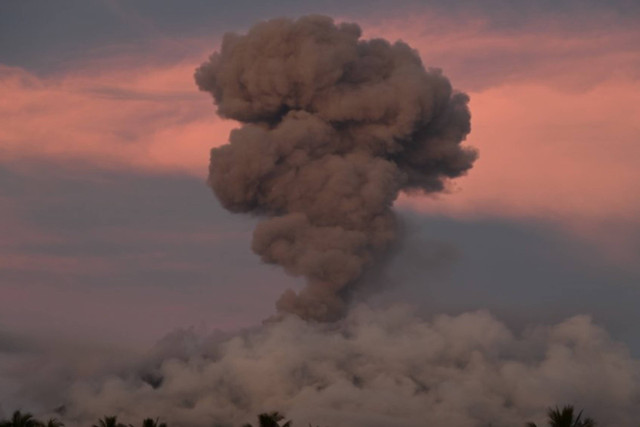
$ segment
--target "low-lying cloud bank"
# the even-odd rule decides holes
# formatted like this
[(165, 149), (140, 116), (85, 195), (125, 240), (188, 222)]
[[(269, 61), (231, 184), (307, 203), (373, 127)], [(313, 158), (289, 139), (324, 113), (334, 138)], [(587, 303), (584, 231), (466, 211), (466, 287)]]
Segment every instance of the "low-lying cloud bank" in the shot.
[(103, 353), (102, 361), (83, 358), (84, 363), (42, 364), (31, 358), (3, 356), (0, 360), (2, 384), (11, 384), (11, 378), (19, 378), (23, 388), (1, 389), (2, 403), (23, 402), (25, 409), (37, 409), (44, 415), (60, 415), (72, 425), (88, 425), (104, 414), (116, 414), (130, 423), (149, 416), (158, 416), (175, 425), (212, 426), (236, 426), (253, 419), (256, 413), (274, 409), (283, 411), (299, 425), (367, 427), (384, 426), (515, 426), (530, 420), (542, 422), (548, 405), (573, 403), (607, 426), (633, 426), (640, 415), (640, 361), (632, 359), (625, 347), (615, 342), (586, 316), (576, 316), (554, 326), (536, 327), (517, 335), (486, 311), (471, 312), (455, 316), (439, 315), (428, 321), (416, 316), (410, 308), (398, 306), (376, 310), (360, 304), (341, 321), (331, 324), (307, 323), (294, 316), (234, 335), (201, 335), (189, 330), (169, 334), (146, 357), (117, 362), (119, 357)]

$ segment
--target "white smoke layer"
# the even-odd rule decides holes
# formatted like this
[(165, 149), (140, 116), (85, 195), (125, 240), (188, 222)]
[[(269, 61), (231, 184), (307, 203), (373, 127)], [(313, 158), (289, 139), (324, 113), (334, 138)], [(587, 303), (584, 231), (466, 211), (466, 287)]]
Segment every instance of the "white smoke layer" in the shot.
[[(299, 426), (313, 425), (336, 427), (432, 426), (437, 427), (516, 426), (532, 420), (544, 424), (546, 408), (551, 405), (574, 404), (605, 425), (624, 427), (636, 426), (640, 415), (640, 362), (632, 358), (624, 346), (615, 342), (586, 316), (576, 316), (554, 326), (533, 328), (519, 337), (485, 311), (472, 312), (456, 316), (439, 315), (430, 321), (421, 319), (405, 306), (374, 310), (362, 305), (352, 310), (342, 321), (332, 324), (308, 323), (294, 316), (231, 337), (203, 336), (187, 331), (172, 334), (159, 343), (150, 356), (127, 367), (109, 368), (110, 372), (75, 379), (70, 369), (40, 371), (34, 366), (22, 375), (42, 379), (47, 388), (33, 381), (39, 405), (64, 405), (64, 418), (72, 425), (89, 425), (104, 414), (117, 414), (122, 421), (137, 422), (145, 417), (157, 417), (179, 426), (239, 426), (265, 411), (282, 410)], [(23, 388), (21, 398), (29, 396)]]

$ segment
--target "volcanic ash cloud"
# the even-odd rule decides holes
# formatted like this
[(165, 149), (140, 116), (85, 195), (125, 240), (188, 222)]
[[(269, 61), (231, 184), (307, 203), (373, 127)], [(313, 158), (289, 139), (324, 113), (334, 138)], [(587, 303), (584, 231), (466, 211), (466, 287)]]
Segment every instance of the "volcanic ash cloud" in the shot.
[(473, 164), (477, 152), (460, 144), (471, 130), (467, 95), (454, 91), (448, 79), (437, 69), (425, 68), (417, 52), (403, 42), (390, 43), (382, 39), (360, 40), (361, 30), (356, 24), (336, 24), (326, 16), (308, 16), (297, 20), (277, 19), (257, 24), (244, 35), (229, 33), (224, 36), (221, 48), (196, 70), (195, 78), (199, 88), (212, 94), (220, 116), (240, 121), (243, 125), (230, 133), (229, 144), (212, 149), (208, 182), (222, 204), (230, 211), (252, 213), (264, 217), (254, 231), (252, 248), (266, 262), (281, 265), (289, 274), (307, 277), (308, 286), (298, 294), (288, 290), (278, 301), (277, 308), (306, 319), (334, 320), (344, 314), (348, 287), (356, 282), (367, 266), (383, 255), (396, 235), (396, 222), (391, 207), (400, 191), (437, 192), (445, 188), (446, 180), (463, 175)]
[[(172, 425), (192, 427), (236, 427), (253, 420), (259, 412), (280, 410), (294, 420), (294, 426), (357, 427), (473, 427), (484, 426), (505, 427), (522, 426), (529, 420), (544, 426), (547, 406), (571, 402), (608, 427), (637, 427), (640, 416), (640, 363), (586, 316), (576, 316), (554, 326), (533, 328), (520, 336), (484, 311), (452, 316), (440, 315), (427, 322), (403, 306), (377, 311), (358, 304), (336, 323), (307, 322), (290, 315), (250, 331), (226, 337), (202, 335), (187, 331), (170, 334), (144, 359), (116, 369), (112, 368), (86, 376), (86, 367), (68, 366), (69, 357), (58, 362), (64, 365), (55, 369), (45, 369), (52, 359), (37, 364), (23, 360), (18, 369), (0, 356), (0, 385), (11, 384), (11, 377), (33, 386), (10, 398), (21, 389), (0, 390), (4, 409), (14, 408), (12, 401), (33, 409), (44, 419), (60, 414), (45, 412), (64, 404), (64, 419), (69, 427), (90, 425), (106, 414), (117, 414), (122, 421), (135, 423), (147, 416), (158, 417)], [(100, 354), (96, 358), (113, 360), (112, 354)], [(12, 370), (9, 378), (3, 368)]]

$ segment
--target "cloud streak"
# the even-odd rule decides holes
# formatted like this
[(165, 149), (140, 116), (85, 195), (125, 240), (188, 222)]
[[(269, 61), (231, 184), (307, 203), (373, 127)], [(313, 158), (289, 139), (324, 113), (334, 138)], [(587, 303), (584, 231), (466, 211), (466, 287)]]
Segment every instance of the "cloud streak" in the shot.
[(235, 123), (204, 116), (200, 111), (205, 108), (206, 102), (200, 102), (188, 85), (179, 85), (190, 78), (192, 66), (182, 64), (153, 68), (143, 65), (132, 69), (118, 68), (118, 58), (111, 61), (112, 68), (102, 71), (96, 66), (60, 76), (38, 77), (22, 69), (0, 66), (0, 81), (6, 95), (0, 103), (0, 112), (3, 116), (0, 134), (0, 161), (6, 164), (28, 159), (44, 159), (68, 164), (81, 161), (109, 169), (132, 169), (184, 173), (192, 175), (204, 174), (204, 163), (200, 160), (212, 144), (220, 143)]

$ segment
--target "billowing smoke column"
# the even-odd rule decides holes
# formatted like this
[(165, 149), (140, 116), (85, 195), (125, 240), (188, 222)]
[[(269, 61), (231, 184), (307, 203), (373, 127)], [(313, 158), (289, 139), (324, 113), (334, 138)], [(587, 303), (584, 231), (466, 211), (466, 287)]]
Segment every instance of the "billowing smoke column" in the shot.
[(390, 43), (382, 39), (360, 40), (361, 30), (356, 24), (335, 24), (330, 17), (308, 16), (298, 20), (278, 19), (257, 24), (245, 35), (225, 34), (221, 49), (196, 71), (195, 78), (199, 88), (212, 94), (220, 116), (237, 120), (243, 125), (230, 133), (229, 144), (212, 150), (208, 182), (223, 205), (232, 212), (248, 212), (266, 217), (255, 229), (252, 248), (264, 261), (281, 265), (289, 274), (306, 276), (309, 285), (300, 293), (286, 292), (277, 303), (278, 310), (297, 314), (304, 319), (333, 320), (343, 315), (347, 288), (354, 284), (367, 266), (384, 253), (397, 233), (391, 206), (400, 191), (438, 192), (444, 189), (446, 179), (462, 176), (472, 165), (477, 153), (460, 145), (470, 130), (470, 115), (465, 94), (453, 91), (449, 80), (437, 69), (425, 69), (417, 52), (402, 42)]

